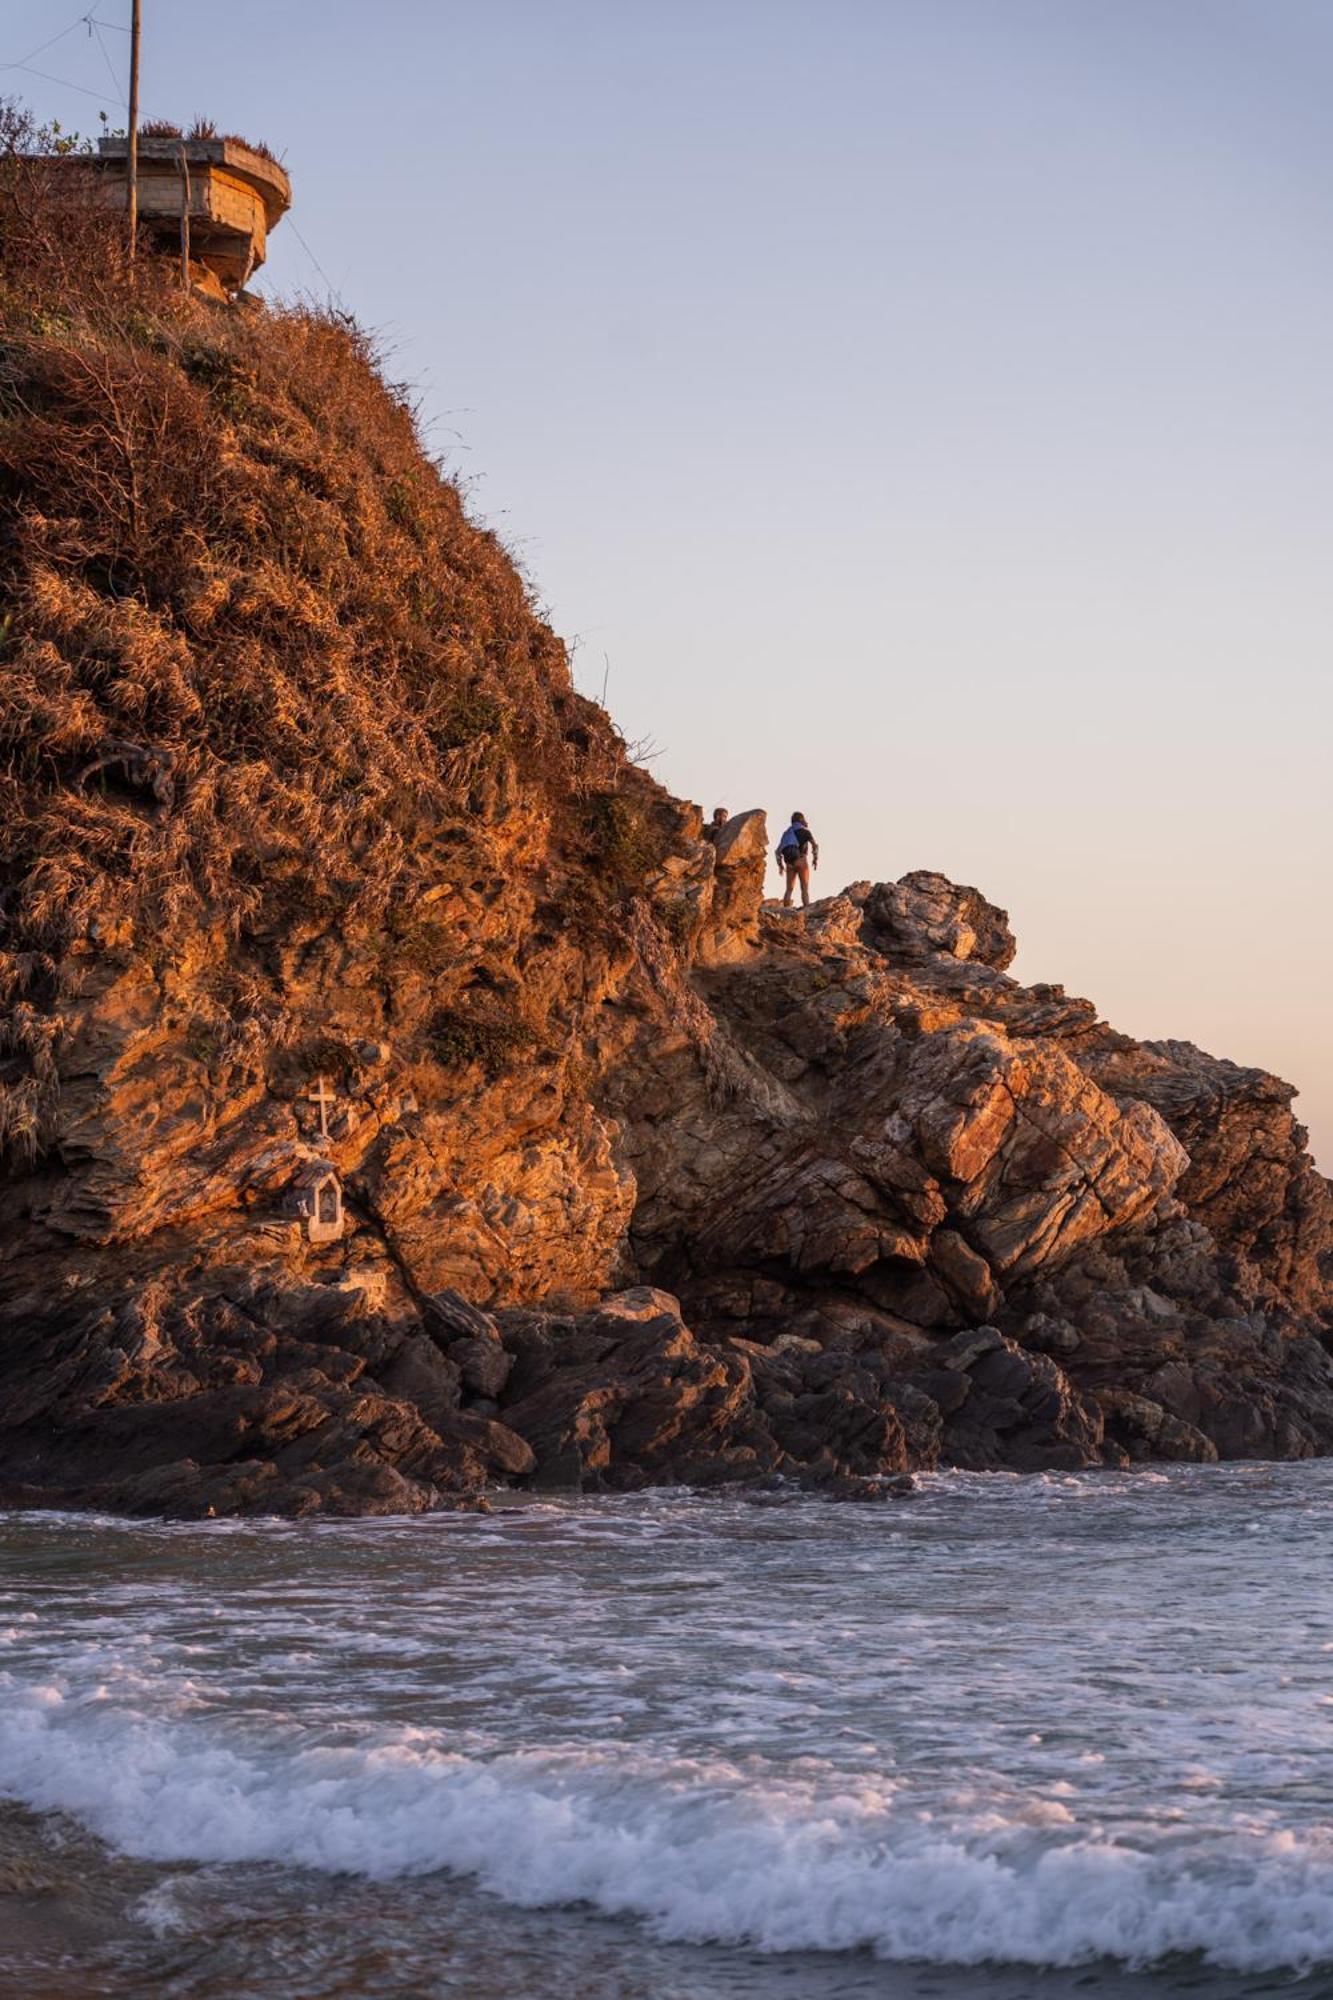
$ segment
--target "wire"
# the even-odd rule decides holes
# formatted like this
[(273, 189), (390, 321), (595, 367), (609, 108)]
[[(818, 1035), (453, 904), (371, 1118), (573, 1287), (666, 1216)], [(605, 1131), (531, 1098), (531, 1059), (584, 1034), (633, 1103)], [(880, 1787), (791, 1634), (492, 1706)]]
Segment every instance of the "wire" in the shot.
[[(90, 14), (87, 18), (90, 31), (95, 35), (114, 88), (118, 93), (121, 88), (121, 81), (117, 76), (108, 51), (101, 35), (100, 28)], [(127, 105), (127, 101), (118, 96), (116, 101)]]
[(87, 25), (90, 32), (96, 35), (116, 87), (117, 95), (112, 101), (124, 107), (126, 100), (118, 94), (121, 87), (101, 39), (100, 29), (113, 27), (122, 32), (130, 32), (116, 23), (98, 21), (94, 8), (83, 13), (57, 33), (27, 52), (22, 58), (0, 63), (0, 71), (18, 70), (92, 98), (102, 104), (107, 101), (103, 92), (90, 90), (83, 86), (33, 67), (33, 59), (64, 39), (82, 25)]
[(345, 303), (339, 291), (333, 284), (296, 224), (289, 216), (287, 220), (290, 227), (325, 286), (329, 294), (337, 303), (340, 310), (346, 311)]
[(17, 61), (0, 64), (0, 68), (25, 68), (35, 56), (39, 55), (74, 31), (87, 18), (81, 15), (59, 32), (26, 53), (24, 57)]
[[(11, 70), (19, 70), (91, 98), (103, 105), (107, 102), (107, 93), (90, 90), (67, 79), (61, 78), (34, 68), (26, 62), (12, 62), (0, 65), (0, 69)], [(122, 103), (125, 101), (117, 98), (114, 102)]]

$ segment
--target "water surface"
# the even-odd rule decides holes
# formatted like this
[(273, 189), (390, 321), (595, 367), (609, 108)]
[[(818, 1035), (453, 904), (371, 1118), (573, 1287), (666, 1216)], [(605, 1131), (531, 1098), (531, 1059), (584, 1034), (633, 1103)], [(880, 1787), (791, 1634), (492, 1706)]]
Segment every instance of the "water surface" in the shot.
[(159, 1525), (53, 1515), (0, 1515), (0, 1799), (0, 1995), (78, 1995), (527, 1996), (938, 2000), (1162, 2000), (1162, 1996), (1333, 1995), (1333, 1595), (1333, 1464), (1036, 1477), (941, 1476), (914, 1499), (876, 1508), (794, 1499), (650, 1495), (398, 1522)]

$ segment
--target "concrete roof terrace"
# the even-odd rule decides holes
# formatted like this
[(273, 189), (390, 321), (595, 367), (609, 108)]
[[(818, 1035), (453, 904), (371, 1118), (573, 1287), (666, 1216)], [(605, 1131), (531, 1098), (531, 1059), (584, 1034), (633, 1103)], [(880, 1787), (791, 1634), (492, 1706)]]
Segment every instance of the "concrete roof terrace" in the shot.
[[(166, 250), (178, 247), (188, 183), (190, 259), (203, 289), (225, 296), (242, 288), (265, 258), (268, 235), (291, 205), (289, 176), (275, 160), (234, 138), (154, 135), (138, 139), (138, 207), (141, 226)], [(107, 197), (123, 203), (126, 190), (128, 141), (122, 137), (101, 139), (95, 160)]]

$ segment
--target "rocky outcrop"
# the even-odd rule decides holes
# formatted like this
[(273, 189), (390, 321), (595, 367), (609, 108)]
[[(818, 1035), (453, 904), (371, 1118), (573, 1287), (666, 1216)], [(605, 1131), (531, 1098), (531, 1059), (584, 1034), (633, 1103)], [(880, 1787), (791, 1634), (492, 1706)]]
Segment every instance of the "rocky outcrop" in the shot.
[[(635, 766), (604, 713), (572, 691), (561, 645), (535, 615), (503, 550), (469, 523), (346, 330), (297, 316), (215, 316), (138, 276), (132, 315), (94, 288), (33, 324), (42, 292), (10, 258), (6, 360), (18, 413), (0, 441), (0, 732), (0, 1499), (156, 1511), (397, 1511), (476, 1503), (496, 1483), (622, 1488), (650, 1481), (790, 1480), (859, 1495), (933, 1464), (1024, 1469), (1333, 1450), (1333, 1200), (1307, 1155), (1286, 1084), (1175, 1042), (1133, 1043), (1058, 986), (1017, 983), (1008, 917), (978, 891), (921, 870), (788, 913), (763, 901), (769, 833), (756, 809), (704, 840), (701, 815)], [(142, 472), (131, 516), (107, 510), (130, 447)]]
[[(406, 1103), (387, 1015), (371, 1011), (345, 957), (334, 1001), (355, 1054), (326, 1105), (283, 1084), (213, 1087), (163, 1035), (163, 1004), (133, 979), (89, 983), (58, 1157), (12, 1176), (4, 1224), (3, 1496), (150, 1511), (399, 1511), (476, 1503), (497, 1482), (572, 1489), (786, 1480), (859, 1496), (932, 1465), (1037, 1470), (1158, 1459), (1309, 1455), (1333, 1446), (1333, 1374), (1326, 1349), (1333, 1203), (1300, 1149), (1285, 1087), (1179, 1044), (1130, 1044), (1055, 987), (1022, 988), (1001, 969), (1013, 950), (1003, 913), (934, 876), (851, 890), (798, 915), (763, 907), (759, 875), (715, 897), (704, 843), (693, 920), (715, 943), (702, 966), (647, 913), (641, 949), (609, 960), (577, 1095), (569, 1057), (463, 1064), (437, 1104)], [(280, 1212), (281, 1172), (318, 1138), (345, 1190), (343, 1233), (317, 1245)]]
[(712, 858), (711, 889), (707, 902), (707, 919), (695, 943), (695, 957), (701, 965), (742, 961), (752, 954), (759, 941), (759, 914), (769, 859), (766, 816), (761, 810), (753, 809), (732, 816), (725, 825), (711, 833)]

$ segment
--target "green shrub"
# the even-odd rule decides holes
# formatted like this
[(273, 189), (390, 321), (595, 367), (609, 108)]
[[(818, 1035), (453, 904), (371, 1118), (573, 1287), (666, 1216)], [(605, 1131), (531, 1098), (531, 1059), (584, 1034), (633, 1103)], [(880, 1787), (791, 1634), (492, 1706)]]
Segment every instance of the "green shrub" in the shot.
[(659, 838), (641, 810), (624, 795), (603, 792), (587, 801), (586, 812), (590, 843), (605, 875), (621, 890), (639, 889), (661, 855)]
[(663, 928), (671, 939), (679, 946), (685, 945), (693, 936), (698, 926), (698, 911), (696, 906), (682, 899), (659, 908), (657, 913)]
[(479, 1065), (488, 1079), (493, 1079), (532, 1050), (536, 1038), (525, 1022), (497, 1009), (464, 1006), (440, 1011), (433, 1020), (427, 1037), (432, 1055), (444, 1068), (457, 1069)]
[(504, 706), (494, 695), (475, 689), (465, 689), (454, 698), (443, 711), (433, 730), (433, 734), (438, 747), (443, 750), (463, 748), (484, 737), (499, 737), (508, 719)]

